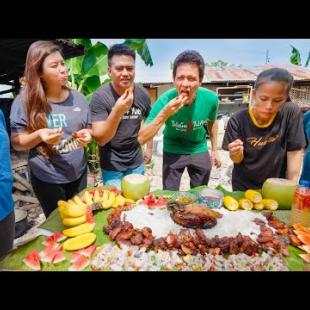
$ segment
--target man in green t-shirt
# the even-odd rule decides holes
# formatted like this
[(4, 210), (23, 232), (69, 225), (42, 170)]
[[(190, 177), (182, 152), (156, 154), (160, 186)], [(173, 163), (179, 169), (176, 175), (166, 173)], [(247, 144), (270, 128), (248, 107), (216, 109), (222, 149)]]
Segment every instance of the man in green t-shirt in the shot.
[[(141, 145), (153, 138), (161, 127), (165, 124), (163, 147), (163, 189), (174, 190), (179, 190), (181, 178), (186, 167), (190, 177), (190, 186), (194, 187), (208, 184), (212, 164), (219, 168), (221, 164), (218, 154), (217, 147), (217, 126), (218, 98), (216, 93), (201, 86), (204, 74), (205, 67), (203, 58), (197, 51), (187, 50), (178, 55), (174, 62), (173, 69), (173, 80), (175, 88), (169, 90), (160, 96), (154, 104), (148, 117), (139, 132), (138, 139)], [(210, 159), (206, 137), (206, 125), (210, 136), (212, 150)]]

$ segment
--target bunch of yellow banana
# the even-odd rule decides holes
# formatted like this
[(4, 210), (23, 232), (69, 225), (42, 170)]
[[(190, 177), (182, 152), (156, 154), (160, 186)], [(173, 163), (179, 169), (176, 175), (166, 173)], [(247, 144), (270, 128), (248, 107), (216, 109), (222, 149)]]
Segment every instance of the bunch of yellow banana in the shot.
[(81, 200), (85, 202), (87, 206), (91, 206), (93, 210), (108, 209), (112, 207), (116, 207), (123, 206), (127, 203), (134, 203), (134, 201), (130, 199), (128, 199), (119, 194), (114, 191), (106, 190), (101, 190), (97, 189), (99, 190), (90, 191), (86, 190), (81, 198)]
[(94, 242), (96, 238), (96, 236), (93, 232), (95, 225), (94, 220), (91, 209), (85, 204), (82, 201), (77, 195), (71, 199), (67, 201), (62, 200), (58, 201), (58, 209), (62, 219), (64, 226), (72, 226), (66, 229), (62, 232), (65, 236), (72, 237), (67, 239), (63, 245), (64, 250), (74, 250), (83, 248), (88, 246)]
[(63, 200), (58, 201), (58, 208), (62, 221), (65, 226), (75, 226), (88, 222), (92, 222), (93, 220), (91, 208), (89, 207), (80, 200), (78, 196), (75, 196), (74, 198), (67, 201), (63, 201)]
[(223, 202), (224, 206), (230, 211), (234, 211), (240, 208), (244, 210), (253, 210), (251, 209), (260, 210), (266, 209), (268, 210), (275, 211), (278, 207), (279, 205), (277, 201), (270, 199), (263, 199), (262, 195), (258, 192), (250, 189), (245, 192), (245, 198), (242, 198), (238, 201), (234, 198), (230, 196), (225, 196)]

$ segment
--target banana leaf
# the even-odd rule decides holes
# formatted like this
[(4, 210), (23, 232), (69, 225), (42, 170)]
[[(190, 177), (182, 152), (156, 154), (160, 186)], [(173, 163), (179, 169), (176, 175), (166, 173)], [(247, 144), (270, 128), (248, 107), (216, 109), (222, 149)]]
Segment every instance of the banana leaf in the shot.
[(237, 200), (242, 199), (240, 198), (244, 198), (244, 192), (242, 191), (234, 191), (232, 192), (225, 189), (222, 185), (219, 185), (215, 188), (218, 190), (222, 192), (223, 192), (224, 196), (230, 196), (236, 199)]
[[(289, 270), (292, 271), (304, 271), (306, 266), (306, 265), (302, 259), (298, 254), (304, 253), (303, 251), (298, 249), (298, 248), (292, 246), (288, 246), (288, 249), (290, 254), (287, 258), (286, 256), (285, 260)], [(310, 264), (306, 264), (309, 266)]]
[[(22, 246), (8, 254), (0, 263), (0, 269), (5, 270), (30, 270), (23, 262), (23, 258), (30, 253), (30, 251), (35, 250), (39, 251), (43, 249), (42, 241), (46, 238), (41, 236)], [(107, 223), (107, 217), (113, 210), (113, 208), (106, 210), (95, 211), (94, 216), (96, 224), (94, 231), (97, 237), (95, 244), (97, 245), (101, 245), (105, 243), (113, 243), (105, 233), (103, 233), (103, 228)], [(297, 254), (305, 253), (292, 245), (288, 247), (290, 255), (285, 258), (289, 271), (301, 271), (306, 269), (310, 264), (305, 264), (301, 257)], [(55, 209), (45, 222), (39, 227), (53, 231), (61, 231), (66, 228), (62, 223), (58, 209)], [(67, 271), (70, 265), (70, 252), (62, 251), (67, 259), (65, 261), (55, 265), (45, 263), (41, 266), (43, 271)], [(286, 210), (278, 210), (273, 212), (275, 216), (288, 223), (290, 211)], [(152, 192), (152, 194), (159, 195), (172, 195), (178, 192), (177, 191), (157, 190)], [(236, 198), (241, 197), (243, 192), (229, 192), (219, 185), (217, 189), (225, 192)], [(189, 192), (195, 193), (208, 186), (202, 186), (190, 190)], [(92, 190), (92, 187), (84, 190), (79, 194), (81, 196), (85, 190)], [(102, 188), (108, 189), (112, 186), (104, 186)], [(89, 270), (89, 267), (85, 269), (85, 271)]]
[[(40, 236), (34, 240), (14, 250), (5, 257), (0, 263), (0, 270), (32, 270), (23, 263), (24, 257), (28, 255), (32, 250), (37, 250), (38, 252), (44, 249), (46, 247), (41, 242), (47, 237)], [(95, 211), (94, 216), (96, 224), (95, 225), (94, 232), (97, 236), (95, 244), (99, 246), (105, 243), (112, 243), (107, 235), (103, 232), (103, 228), (107, 223), (107, 218), (109, 214), (114, 210), (112, 208), (107, 210)], [(58, 231), (60, 232), (66, 228), (62, 223), (60, 215), (57, 208), (51, 214), (45, 222), (40, 227), (54, 232)], [(41, 264), (41, 271), (67, 271), (71, 264), (70, 261), (70, 252), (65, 251), (63, 250), (64, 255), (66, 258), (66, 260), (55, 265), (47, 263)], [(88, 266), (84, 271), (90, 270)]]

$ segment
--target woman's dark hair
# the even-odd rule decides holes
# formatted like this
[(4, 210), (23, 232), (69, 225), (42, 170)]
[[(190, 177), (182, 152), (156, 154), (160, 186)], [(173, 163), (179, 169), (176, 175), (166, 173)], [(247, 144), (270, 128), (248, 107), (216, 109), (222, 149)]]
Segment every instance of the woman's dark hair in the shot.
[(111, 61), (113, 56), (118, 55), (124, 55), (131, 56), (134, 60), (135, 62), (136, 56), (135, 51), (131, 48), (128, 46), (124, 44), (115, 44), (111, 46), (108, 52), (108, 64), (109, 68), (111, 65)]
[(177, 56), (173, 64), (173, 78), (175, 78), (177, 67), (181, 64), (188, 63), (192, 64), (196, 64), (199, 70), (199, 76), (200, 82), (202, 82), (204, 75), (205, 68), (205, 64), (203, 59), (202, 57), (197, 51), (193, 50), (186, 50)]
[[(24, 77), (22, 78), (24, 86), (21, 89), (21, 96), (26, 105), (28, 118), (27, 129), (29, 132), (33, 132), (39, 129), (48, 127), (47, 124), (47, 116), (51, 111), (51, 107), (47, 100), (45, 91), (46, 91), (44, 83), (41, 78), (41, 75), (43, 71), (43, 64), (46, 57), (58, 51), (62, 56), (62, 51), (60, 46), (51, 41), (36, 41), (30, 45), (27, 54), (25, 66)], [(37, 152), (47, 158), (51, 157), (53, 153), (51, 146), (43, 142), (36, 147)]]
[(290, 91), (293, 84), (294, 80), (293, 76), (285, 69), (279, 68), (272, 68), (261, 72), (258, 76), (256, 80), (254, 85), (254, 89), (256, 90), (263, 84), (270, 81), (273, 81), (286, 84), (287, 86), (287, 93), (288, 95)]

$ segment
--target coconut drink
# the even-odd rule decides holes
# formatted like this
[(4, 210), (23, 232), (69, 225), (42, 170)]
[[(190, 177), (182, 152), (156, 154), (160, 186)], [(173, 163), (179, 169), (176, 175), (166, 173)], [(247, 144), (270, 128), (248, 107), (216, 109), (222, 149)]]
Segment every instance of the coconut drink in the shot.
[(125, 176), (122, 180), (121, 185), (121, 189), (124, 196), (125, 197), (136, 201), (142, 198), (150, 193), (150, 179), (145, 176), (141, 174), (132, 174)]

